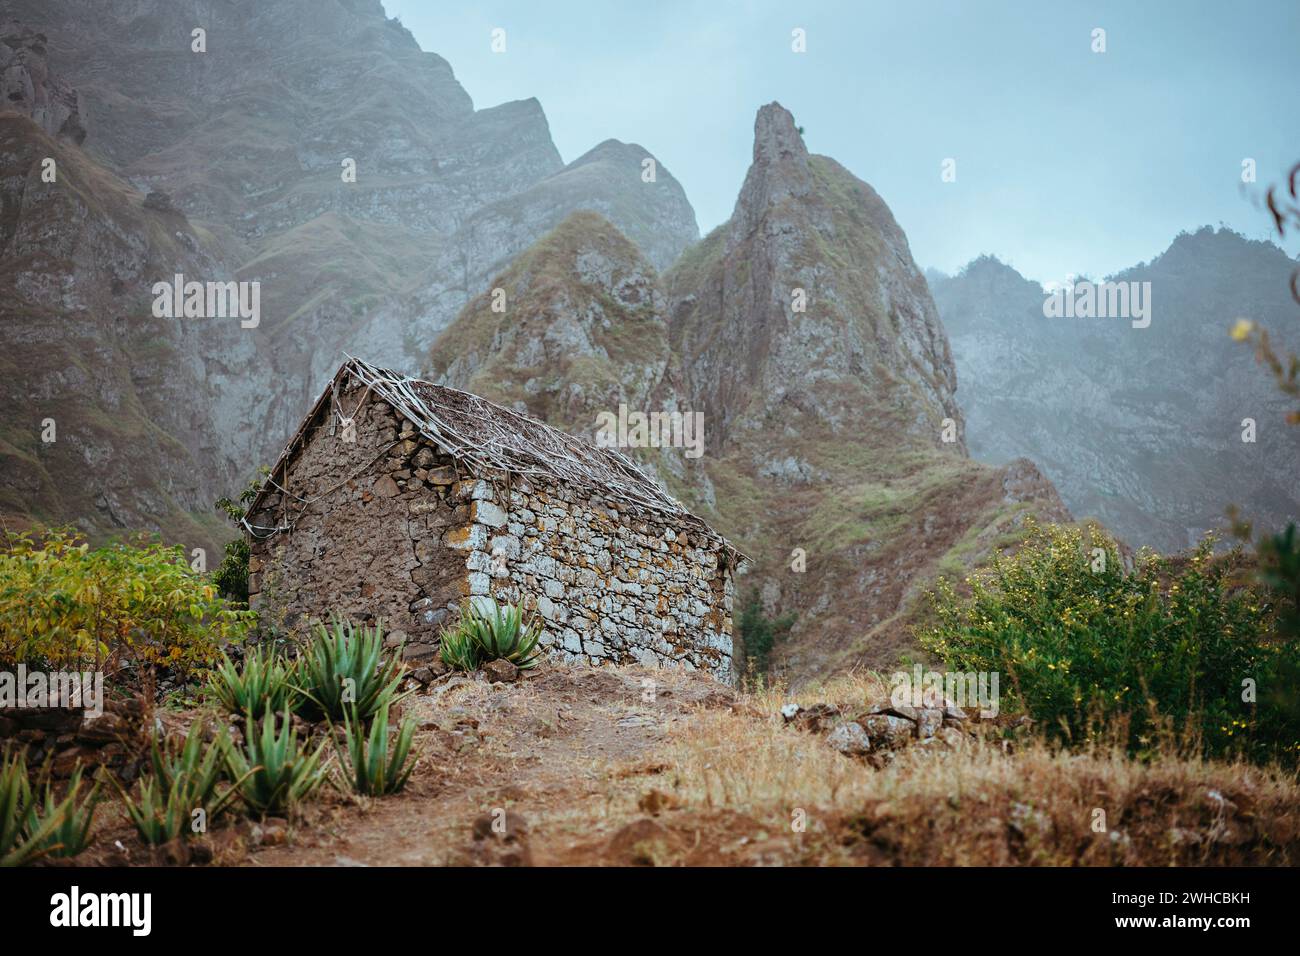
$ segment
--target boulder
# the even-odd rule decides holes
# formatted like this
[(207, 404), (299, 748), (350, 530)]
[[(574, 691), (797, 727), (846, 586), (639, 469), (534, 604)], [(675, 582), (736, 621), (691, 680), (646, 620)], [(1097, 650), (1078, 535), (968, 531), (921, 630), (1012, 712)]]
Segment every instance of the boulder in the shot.
[(866, 755), (870, 752), (871, 746), (870, 736), (860, 723), (850, 721), (839, 724), (827, 735), (827, 743), (842, 754), (853, 757)]
[(862, 722), (868, 734), (884, 746), (889, 747), (899, 746), (908, 743), (916, 734), (916, 723), (906, 718), (889, 714), (873, 714), (864, 718)]
[(517, 681), (520, 676), (520, 670), (512, 663), (503, 659), (498, 659), (484, 664), (482, 669), (485, 676), (491, 683), (511, 683)]

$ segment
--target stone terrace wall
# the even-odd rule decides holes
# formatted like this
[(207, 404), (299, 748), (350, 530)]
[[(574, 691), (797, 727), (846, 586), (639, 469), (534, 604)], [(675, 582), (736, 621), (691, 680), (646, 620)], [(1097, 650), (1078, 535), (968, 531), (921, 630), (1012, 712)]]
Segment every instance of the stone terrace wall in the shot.
[[(383, 620), (391, 642), (405, 641), (409, 658), (432, 654), (438, 633), (467, 597), (490, 595), (535, 609), (546, 622), (542, 643), (559, 656), (583, 661), (675, 665), (704, 670), (725, 681), (732, 677), (732, 575), (719, 542), (695, 530), (675, 527), (652, 512), (597, 499), (557, 482), (498, 474), (475, 476), (441, 453), (381, 400), (371, 398), (356, 418), (356, 443), (346, 443), (336, 434), (332, 410), (314, 425), (290, 466), (286, 488), (311, 501), (290, 531), (251, 544), (250, 602), (270, 625), (302, 637), (310, 621), (336, 610), (359, 621)], [(284, 501), (276, 492), (249, 521), (256, 526), (277, 526)], [(363, 388), (343, 390), (339, 402), (346, 415), (362, 401)], [(290, 515), (303, 506), (290, 498)]]

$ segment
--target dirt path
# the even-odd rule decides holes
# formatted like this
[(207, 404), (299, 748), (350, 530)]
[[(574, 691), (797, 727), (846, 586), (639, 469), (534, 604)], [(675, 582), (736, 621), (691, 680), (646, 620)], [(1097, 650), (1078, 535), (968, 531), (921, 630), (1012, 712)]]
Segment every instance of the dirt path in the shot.
[(333, 799), (323, 802), (307, 825), (291, 827), (285, 844), (251, 850), (242, 862), (252, 865), (303, 865), (584, 864), (634, 862), (645, 837), (655, 833), (646, 811), (656, 811), (655, 777), (666, 769), (654, 756), (673, 726), (702, 707), (729, 707), (732, 695), (708, 678), (680, 672), (555, 667), (517, 684), (492, 684), (455, 676), (407, 699), (405, 713), (419, 720), (420, 764), (403, 794), (376, 800)]

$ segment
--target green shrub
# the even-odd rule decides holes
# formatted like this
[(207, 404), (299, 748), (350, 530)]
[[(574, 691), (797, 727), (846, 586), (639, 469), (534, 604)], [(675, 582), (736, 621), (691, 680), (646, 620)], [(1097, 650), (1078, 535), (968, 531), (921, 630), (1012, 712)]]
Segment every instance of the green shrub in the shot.
[(349, 716), (345, 718), (343, 733), (348, 745), (346, 751), (340, 751), (340, 761), (347, 769), (352, 787), (358, 794), (380, 796), (398, 792), (404, 787), (414, 767), (411, 751), (411, 746), (416, 728), (414, 720), (407, 718), (402, 721), (389, 750), (389, 700), (385, 698), (374, 715), (368, 735), (363, 720)]
[(252, 620), (251, 612), (235, 610), (186, 561), (181, 547), (167, 547), (148, 539), (91, 550), (71, 532), (52, 529), (40, 541), (27, 534), (8, 534), (4, 550), (0, 552), (0, 667), (22, 663), (58, 669), (94, 662), (99, 666), (121, 657), (186, 673), (214, 661), (222, 642), (242, 638)]
[(541, 653), (538, 644), (543, 628), (542, 620), (534, 616), (526, 620), (522, 607), (510, 604), (502, 605), (491, 599), (477, 599), (463, 605), (458, 621), (440, 634), (442, 660), (455, 669), (472, 670), (487, 662), (500, 659), (508, 661), (522, 670), (534, 669), (540, 661)]
[[(1208, 755), (1239, 751), (1258, 757), (1295, 752), (1300, 727), (1262, 693), (1281, 684), (1297, 660), (1297, 644), (1269, 640), (1270, 608), (1254, 589), (1232, 584), (1234, 557), (1215, 558), (1210, 539), (1188, 556), (1170, 559), (1143, 553), (1133, 571), (1126, 573), (1115, 543), (1096, 529), (1039, 528), (1031, 523), (1026, 541), (1014, 555), (998, 557), (989, 569), (969, 579), (970, 596), (960, 597), (945, 580), (932, 595), (936, 622), (918, 635), (923, 646), (939, 656), (952, 671), (999, 673), (1003, 710), (1023, 710), (1061, 740), (1080, 740), (1101, 729), (1126, 725), (1131, 748), (1140, 751), (1154, 746), (1162, 732), (1197, 742)], [(1243, 700), (1244, 689), (1251, 682), (1262, 691), (1257, 704)]]
[(248, 542), (242, 536), (232, 540), (225, 545), (222, 560), (212, 575), (212, 582), (222, 596), (233, 602), (246, 607), (249, 600), (249, 563), (251, 554)]
[(224, 496), (215, 502), (216, 509), (222, 512), (238, 527), (239, 536), (225, 545), (222, 562), (212, 574), (212, 581), (223, 596), (246, 607), (249, 599), (249, 567), (250, 551), (243, 522), (248, 508), (255, 500), (271, 471), (263, 465), (245, 486), (236, 500)]
[(258, 713), (268, 706), (276, 712), (297, 706), (300, 693), (295, 685), (297, 678), (296, 665), (269, 644), (248, 647), (241, 664), (237, 667), (224, 652), (208, 681), (208, 694), (220, 701), (226, 714)]
[(742, 604), (738, 628), (741, 644), (744, 650), (747, 668), (755, 675), (766, 674), (770, 668), (771, 650), (777, 642), (787, 636), (795, 621), (795, 614), (791, 612), (769, 619), (764, 613), (758, 588), (751, 588)]
[(298, 689), (303, 694), (298, 711), (310, 718), (325, 717), (333, 721), (341, 721), (352, 710), (367, 722), (375, 712), (382, 698), (393, 693), (401, 681), (403, 670), (399, 651), (384, 658), (382, 627), (355, 626), (352, 622), (336, 618), (329, 627), (319, 622), (314, 626), (312, 638), (298, 662)]
[(325, 744), (310, 753), (299, 749), (297, 734), (288, 708), (279, 715), (267, 708), (260, 720), (250, 714), (246, 715), (244, 748), (229, 747), (226, 752), (227, 770), (247, 808), (263, 816), (290, 813), (299, 802), (311, 795), (326, 779), (326, 772), (321, 763)]

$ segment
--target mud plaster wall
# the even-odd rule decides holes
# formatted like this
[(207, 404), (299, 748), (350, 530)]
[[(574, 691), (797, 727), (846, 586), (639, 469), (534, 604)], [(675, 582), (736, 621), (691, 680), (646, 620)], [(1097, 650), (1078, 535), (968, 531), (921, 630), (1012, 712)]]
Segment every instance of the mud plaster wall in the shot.
[[(356, 415), (356, 443), (343, 441), (329, 407), (310, 425), (282, 483), (296, 497), (271, 494), (249, 523), (266, 528), (290, 520), (294, 529), (251, 544), (250, 602), (268, 626), (303, 637), (310, 623), (335, 610), (358, 621), (383, 620), (390, 644), (406, 642), (408, 658), (433, 654), (439, 633), (465, 599), (478, 596), (521, 602), (544, 619), (542, 643), (556, 655), (576, 661), (675, 665), (704, 670), (725, 681), (732, 677), (732, 574), (720, 541), (697, 528), (679, 526), (654, 513), (609, 501), (555, 480), (473, 472), (440, 452), (382, 401), (371, 397)], [(343, 390), (338, 401), (345, 417), (366, 397), (361, 387)]]

